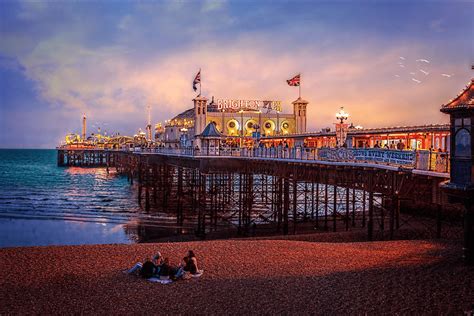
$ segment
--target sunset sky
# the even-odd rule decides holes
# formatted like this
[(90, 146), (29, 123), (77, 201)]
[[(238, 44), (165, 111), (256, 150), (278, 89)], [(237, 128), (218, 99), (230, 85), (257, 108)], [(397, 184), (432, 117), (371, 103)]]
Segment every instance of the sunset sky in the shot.
[(153, 123), (167, 119), (191, 107), (193, 98), (192, 79), (201, 67), (203, 95), (209, 97), (243, 99), (267, 99), (283, 101), (285, 113), (290, 111), (290, 104), (298, 95), (298, 89), (287, 85), (286, 80), (298, 73), (302, 74), (302, 97), (308, 101), (308, 130), (332, 127), (339, 107), (344, 106), (354, 124), (369, 127), (439, 123), (447, 122), (447, 117), (439, 112), (440, 105), (456, 96), (474, 75), (471, 65), (474, 61), (474, 1), (466, 1), (155, 1), (24, 1), (16, 2), (5, 0), (0, 2), (0, 147), (54, 148), (67, 132), (80, 132), (82, 112), (88, 116), (90, 132), (99, 126), (108, 131), (132, 134), (146, 125), (146, 106), (151, 104)]

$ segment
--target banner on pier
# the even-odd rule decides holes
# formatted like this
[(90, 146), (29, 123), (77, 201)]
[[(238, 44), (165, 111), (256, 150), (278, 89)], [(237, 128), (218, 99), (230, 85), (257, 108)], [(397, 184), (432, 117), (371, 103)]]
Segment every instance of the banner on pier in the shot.
[(398, 165), (407, 166), (414, 166), (416, 159), (416, 153), (413, 151), (387, 150), (381, 149), (351, 149), (341, 148), (337, 149), (329, 148), (321, 148), (318, 154), (320, 160), (337, 161), (368, 162), (372, 161), (374, 162)]

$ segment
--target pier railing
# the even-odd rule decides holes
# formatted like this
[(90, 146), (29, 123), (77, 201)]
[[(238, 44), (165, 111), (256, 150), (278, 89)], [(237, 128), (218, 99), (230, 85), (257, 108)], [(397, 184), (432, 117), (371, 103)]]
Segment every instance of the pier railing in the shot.
[(154, 153), (172, 155), (198, 157), (228, 157), (259, 158), (281, 160), (320, 161), (377, 164), (443, 173), (449, 173), (449, 154), (445, 152), (438, 152), (427, 150), (418, 150), (414, 151), (406, 150), (377, 149), (373, 148), (308, 148), (296, 146), (292, 148), (284, 148), (280, 147), (270, 148), (242, 148), (220, 147), (211, 147), (202, 149), (192, 148), (156, 148), (136, 149), (135, 152)]

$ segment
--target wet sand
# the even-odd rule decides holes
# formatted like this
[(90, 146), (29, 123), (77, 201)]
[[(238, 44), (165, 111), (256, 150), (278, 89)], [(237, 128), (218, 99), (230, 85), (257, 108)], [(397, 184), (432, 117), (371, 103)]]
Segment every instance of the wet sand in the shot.
[[(471, 309), (474, 302), (474, 269), (463, 266), (459, 243), (434, 241), (433, 240), (364, 242), (313, 242), (293, 240), (238, 240), (120, 245), (67, 246), (55, 247), (13, 248), (0, 249), (0, 314), (14, 313), (69, 314), (75, 313), (98, 314), (156, 313), (161, 314), (276, 314), (363, 314), (399, 313), (404, 314), (460, 314)], [(159, 251), (176, 264), (189, 248), (194, 250), (205, 273), (201, 278), (177, 282), (167, 285), (157, 284), (121, 273), (124, 269)]]

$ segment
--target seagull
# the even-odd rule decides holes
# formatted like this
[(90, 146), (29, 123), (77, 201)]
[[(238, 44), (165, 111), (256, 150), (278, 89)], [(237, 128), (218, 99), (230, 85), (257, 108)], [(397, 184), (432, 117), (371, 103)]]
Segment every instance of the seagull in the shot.
[(428, 74), (430, 73), (422, 69), (419, 69), (419, 71), (426, 75), (430, 75)]
[(429, 63), (431, 62), (425, 59), (418, 59), (415, 61), (420, 62)]
[(412, 78), (412, 82), (413, 81), (419, 84), (420, 82), (421, 84), (421, 81), (414, 78)]
[(399, 64), (400, 67), (404, 68), (406, 67), (402, 64)]
[(395, 74), (394, 76), (399, 78), (400, 76), (401, 75)]
[(441, 74), (442, 76), (450, 78), (453, 74), (449, 75), (449, 74), (442, 73), (444, 74)]
[(415, 75), (415, 72), (410, 72), (410, 75)]
[(400, 56), (399, 58), (402, 60), (405, 60), (405, 58)]

